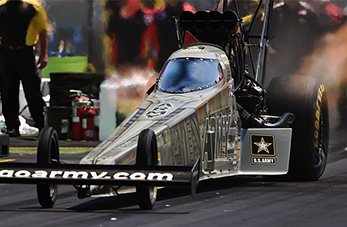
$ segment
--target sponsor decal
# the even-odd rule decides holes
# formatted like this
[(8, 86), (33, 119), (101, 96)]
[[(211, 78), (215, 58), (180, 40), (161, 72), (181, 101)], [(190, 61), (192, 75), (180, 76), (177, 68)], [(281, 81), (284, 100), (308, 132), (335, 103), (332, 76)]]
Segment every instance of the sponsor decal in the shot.
[(172, 173), (163, 173), (151, 172), (147, 173), (141, 172), (128, 172), (124, 171), (122, 172), (110, 173), (106, 171), (102, 172), (90, 171), (91, 172), (83, 171), (75, 171), (53, 170), (24, 170), (26, 169), (20, 170), (2, 169), (0, 172), (0, 178), (26, 178), (43, 179), (41, 178), (50, 179), (79, 179), (100, 180), (104, 179), (107, 180), (111, 179), (116, 180), (146, 180), (153, 181), (151, 180), (166, 181), (172, 181), (174, 177)]
[[(240, 149), (238, 148), (237, 151), (237, 156), (236, 161), (240, 161), (241, 159), (240, 153)], [(240, 146), (240, 142), (238, 142), (238, 146), (239, 148)]]
[(234, 84), (232, 84), (228, 86), (229, 94), (230, 95), (228, 96), (235, 97), (234, 88)]
[(318, 90), (318, 92), (317, 99), (315, 104), (316, 104), (315, 118), (314, 125), (314, 146), (317, 150), (318, 149), (319, 143), (319, 135), (321, 120), (320, 122), (321, 113), (321, 109), (323, 93), (325, 92), (325, 88), (323, 84), (321, 84)]
[(251, 163), (255, 165), (275, 165), (277, 164), (277, 160), (275, 150), (275, 139), (273, 135), (269, 135), (251, 134), (250, 137), (251, 159)]
[(167, 114), (169, 109), (173, 107), (172, 104), (168, 103), (163, 103), (155, 107), (150, 111), (147, 112), (146, 115), (147, 118), (152, 118), (160, 116), (163, 116)]
[(255, 164), (264, 165), (274, 165), (276, 164), (276, 160), (275, 158), (259, 157), (252, 157), (252, 164), (257, 165)]

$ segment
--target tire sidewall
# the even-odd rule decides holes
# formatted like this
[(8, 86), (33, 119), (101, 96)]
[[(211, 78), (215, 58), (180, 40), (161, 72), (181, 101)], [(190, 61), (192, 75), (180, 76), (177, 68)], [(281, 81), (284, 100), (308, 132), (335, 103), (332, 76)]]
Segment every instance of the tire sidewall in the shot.
[[(272, 80), (268, 92), (267, 101), (269, 109), (269, 113), (280, 115), (286, 112), (290, 112), (294, 114), (296, 118), (292, 125), (292, 134), (291, 149), (289, 169), (289, 176), (297, 180), (316, 180), (321, 176), (324, 171), (326, 164), (328, 150), (328, 126), (327, 97), (325, 87), (316, 78), (303, 76), (295, 76), (277, 77)], [(325, 158), (320, 158), (319, 149), (324, 153)], [(320, 133), (324, 130), (323, 134)]]
[[(52, 160), (59, 162), (59, 152), (58, 137), (57, 133), (54, 129), (50, 127), (45, 127), (40, 133), (37, 152), (37, 164), (52, 164)], [(36, 186), (38, 199), (42, 207), (48, 208), (52, 208), (55, 203), (57, 197), (58, 191), (58, 185), (52, 184), (39, 184)]]
[[(154, 166), (158, 164), (157, 161), (158, 160), (157, 155), (157, 143), (156, 139), (155, 134), (151, 129), (147, 129), (140, 132), (139, 139), (137, 148), (136, 159), (136, 166), (140, 166), (145, 168), (149, 166)], [(147, 210), (152, 209), (155, 203), (157, 195), (157, 187), (149, 186), (136, 186), (137, 197), (138, 203), (141, 209)]]

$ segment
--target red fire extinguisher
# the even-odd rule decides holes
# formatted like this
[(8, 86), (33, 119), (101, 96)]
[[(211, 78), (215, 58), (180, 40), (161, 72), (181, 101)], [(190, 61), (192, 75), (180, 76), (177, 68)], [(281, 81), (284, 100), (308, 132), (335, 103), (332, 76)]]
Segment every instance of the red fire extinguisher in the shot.
[(85, 140), (93, 140), (97, 139), (98, 135), (94, 122), (95, 118), (97, 114), (96, 110), (89, 104), (84, 109), (82, 113), (82, 139)]
[(81, 140), (82, 138), (82, 114), (83, 110), (87, 104), (88, 102), (86, 98), (86, 97), (83, 96), (81, 91), (77, 90), (70, 90), (70, 92), (74, 92), (78, 94), (77, 95), (72, 101), (72, 130), (71, 139), (74, 140)]

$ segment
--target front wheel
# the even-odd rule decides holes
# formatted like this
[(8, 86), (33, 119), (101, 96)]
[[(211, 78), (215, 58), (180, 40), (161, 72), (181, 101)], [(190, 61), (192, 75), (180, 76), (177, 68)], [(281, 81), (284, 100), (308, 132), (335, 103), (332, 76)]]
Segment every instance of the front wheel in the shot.
[[(40, 132), (37, 151), (37, 164), (50, 164), (59, 162), (59, 154), (58, 135), (56, 131), (51, 127), (46, 127)], [(58, 189), (58, 185), (52, 184), (38, 184), (36, 188), (37, 188), (37, 194), (39, 202), (42, 207), (49, 208), (53, 207), (55, 203), (57, 195)]]
[[(136, 165), (144, 167), (150, 166), (154, 166), (158, 164), (157, 151), (157, 143), (156, 139), (155, 134), (151, 129), (147, 129), (140, 132), (138, 143), (136, 157)], [(152, 209), (155, 203), (157, 195), (157, 187), (151, 186), (137, 186), (136, 191), (138, 204), (141, 209), (147, 210)]]
[(324, 171), (327, 163), (328, 148), (329, 140), (329, 129), (328, 106), (327, 96), (325, 86), (317, 79), (312, 77), (296, 76), (283, 76), (274, 78), (270, 83), (267, 95), (267, 106), (269, 110), (269, 114), (277, 115), (281, 115), (285, 112), (290, 112), (294, 114), (296, 118), (292, 125), (292, 138), (290, 159), (288, 177), (294, 180), (318, 180)]

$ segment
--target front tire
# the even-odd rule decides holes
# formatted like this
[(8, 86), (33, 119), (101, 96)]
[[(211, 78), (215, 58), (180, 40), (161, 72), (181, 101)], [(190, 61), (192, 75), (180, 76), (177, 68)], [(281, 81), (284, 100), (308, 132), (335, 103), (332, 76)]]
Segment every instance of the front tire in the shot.
[(281, 115), (285, 112), (290, 112), (294, 114), (296, 118), (292, 125), (292, 140), (288, 177), (292, 180), (318, 180), (324, 172), (327, 162), (329, 138), (329, 129), (328, 104), (326, 91), (324, 86), (317, 78), (302, 76), (281, 76), (273, 79), (270, 84), (267, 95), (267, 106), (269, 110), (269, 114), (277, 115)]
[[(59, 154), (58, 135), (56, 131), (51, 127), (47, 127), (41, 130), (39, 137), (37, 152), (37, 163), (47, 165), (45, 164), (59, 163)], [(37, 188), (37, 194), (40, 205), (45, 208), (52, 208), (55, 203), (57, 197), (58, 189), (58, 185), (52, 184), (38, 184), (36, 188)]]
[[(138, 143), (136, 157), (136, 165), (141, 167), (154, 166), (158, 164), (157, 151), (157, 143), (156, 139), (155, 134), (152, 130), (147, 129), (140, 132)], [(148, 210), (152, 209), (156, 201), (157, 193), (157, 187), (151, 186), (137, 186), (136, 191), (138, 204), (141, 209)]]

